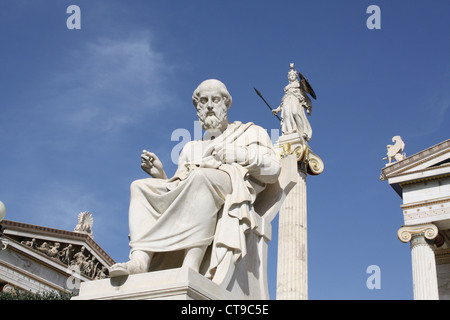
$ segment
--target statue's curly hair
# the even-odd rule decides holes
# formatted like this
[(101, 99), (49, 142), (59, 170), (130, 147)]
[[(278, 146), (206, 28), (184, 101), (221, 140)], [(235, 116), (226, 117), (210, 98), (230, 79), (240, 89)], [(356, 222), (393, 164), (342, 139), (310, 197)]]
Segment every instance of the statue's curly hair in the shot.
[(197, 109), (197, 104), (198, 106), (200, 92), (203, 87), (212, 86), (218, 86), (221, 94), (225, 101), (225, 105), (226, 105), (228, 109), (231, 105), (232, 103), (232, 98), (225, 85), (221, 81), (214, 79), (210, 79), (202, 82), (195, 90), (193, 94), (192, 99), (194, 105)]

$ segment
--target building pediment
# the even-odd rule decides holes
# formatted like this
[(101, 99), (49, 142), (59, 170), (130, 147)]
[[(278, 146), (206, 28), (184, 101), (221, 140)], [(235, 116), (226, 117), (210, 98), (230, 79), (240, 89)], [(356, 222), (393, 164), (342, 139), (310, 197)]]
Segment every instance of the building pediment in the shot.
[(398, 194), (402, 197), (402, 187), (404, 184), (413, 183), (441, 178), (448, 176), (450, 177), (450, 138), (436, 145), (431, 147), (405, 158), (405, 159), (392, 163), (383, 168), (380, 178), (382, 180), (388, 180), (389, 183)]
[[(1, 264), (5, 270), (32, 278), (58, 290), (66, 289), (67, 278), (74, 277), (81, 282), (105, 278), (108, 276), (108, 267), (115, 263), (113, 259), (93, 240), (92, 236), (84, 232), (69, 231), (39, 226), (14, 221), (2, 220), (2, 226), (4, 227), (3, 240), (7, 242), (7, 250), (10, 254), (3, 252)], [(52, 270), (53, 275), (48, 279), (44, 279), (49, 272), (43, 270)]]

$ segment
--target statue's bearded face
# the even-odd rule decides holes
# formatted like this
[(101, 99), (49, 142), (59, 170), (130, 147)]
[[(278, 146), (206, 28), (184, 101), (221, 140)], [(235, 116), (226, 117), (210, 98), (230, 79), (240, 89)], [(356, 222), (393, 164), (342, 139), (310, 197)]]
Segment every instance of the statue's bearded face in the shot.
[(221, 92), (219, 90), (212, 88), (211, 89), (207, 88), (208, 89), (201, 90), (197, 106), (197, 114), (200, 122), (204, 130), (219, 129), (227, 119), (227, 113), (226, 98), (222, 96)]

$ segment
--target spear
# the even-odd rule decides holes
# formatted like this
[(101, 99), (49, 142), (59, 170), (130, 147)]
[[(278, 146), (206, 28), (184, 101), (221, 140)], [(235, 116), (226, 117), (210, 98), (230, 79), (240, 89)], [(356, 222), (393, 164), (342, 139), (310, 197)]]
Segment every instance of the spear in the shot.
[[(273, 111), (273, 109), (267, 102), (263, 97), (259, 91), (255, 88), (254, 89), (255, 91), (258, 95), (265, 103), (269, 108), (269, 109)], [(274, 115), (280, 120), (281, 122), (281, 119), (277, 116), (279, 115)]]

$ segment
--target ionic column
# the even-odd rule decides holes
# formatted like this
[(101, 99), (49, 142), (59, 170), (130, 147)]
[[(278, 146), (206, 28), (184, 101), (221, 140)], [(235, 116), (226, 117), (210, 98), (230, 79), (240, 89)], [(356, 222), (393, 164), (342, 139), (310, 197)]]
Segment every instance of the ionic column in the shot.
[(298, 171), (297, 183), (287, 196), (280, 210), (278, 232), (279, 236), (278, 241), (277, 291), (277, 300), (308, 300), (308, 294), (307, 254), (307, 220), (306, 173)]
[(414, 298), (416, 300), (439, 300), (436, 266), (434, 251), (432, 240), (436, 238), (438, 234), (438, 228), (433, 224), (426, 224), (422, 225), (404, 226), (398, 230), (398, 238), (405, 243), (410, 241), (412, 261), (413, 284)]
[(287, 195), (283, 203), (279, 212), (278, 241), (277, 288), (276, 296), (277, 300), (308, 300), (307, 237), (307, 186), (306, 181), (307, 175), (319, 175), (324, 169), (323, 161), (315, 154), (310, 149), (306, 142), (296, 134), (281, 136), (277, 145), (280, 150), (280, 157), (292, 160), (284, 162), (282, 170), (287, 170), (292, 176), (296, 175), (297, 182)]

